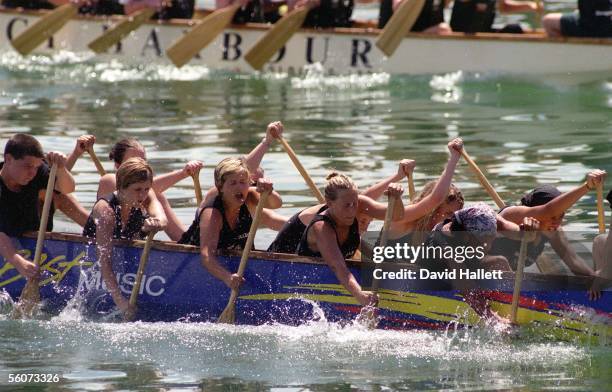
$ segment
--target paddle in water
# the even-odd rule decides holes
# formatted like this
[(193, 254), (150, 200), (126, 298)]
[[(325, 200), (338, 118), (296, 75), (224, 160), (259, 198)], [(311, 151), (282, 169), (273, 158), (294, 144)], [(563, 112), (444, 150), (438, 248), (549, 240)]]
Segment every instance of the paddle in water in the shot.
[[(24, 288), (21, 293), (19, 301), (14, 310), (12, 316), (14, 318), (32, 318), (34, 310), (40, 301), (40, 271), (38, 271), (35, 276), (28, 280)], [(34, 258), (33, 260), (34, 264), (40, 267), (42, 252), (51, 203), (53, 198), (53, 192), (55, 185), (55, 181), (58, 168), (57, 164), (53, 164), (50, 171), (45, 196), (38, 232)]]
[(132, 321), (136, 317), (138, 297), (145, 269), (148, 262), (150, 250), (152, 245), (152, 242), (156, 232), (152, 231), (147, 235), (143, 251), (140, 259), (137, 273), (133, 288), (130, 296), (129, 303), (129, 308), (125, 315), (125, 319), (128, 321)]
[[(246, 243), (242, 253), (242, 255), (237, 273), (240, 278), (243, 278), (250, 251), (253, 245), (255, 234), (257, 230), (264, 206), (270, 193), (269, 191), (261, 194), (259, 201), (257, 205), (255, 215), (251, 224)], [(231, 289), (231, 294), (227, 305), (217, 321), (218, 323), (235, 324), (235, 303), (240, 289)]]

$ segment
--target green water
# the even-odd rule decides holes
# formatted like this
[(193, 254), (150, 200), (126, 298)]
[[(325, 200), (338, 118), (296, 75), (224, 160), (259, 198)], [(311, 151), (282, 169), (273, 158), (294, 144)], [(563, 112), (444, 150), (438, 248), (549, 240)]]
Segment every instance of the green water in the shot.
[[(553, 182), (564, 191), (580, 183), (589, 170), (599, 168), (612, 172), (612, 82), (604, 80), (582, 84), (514, 79), (498, 75), (451, 74), (416, 77), (391, 77), (385, 74), (326, 78), (315, 70), (300, 79), (278, 74), (259, 77), (209, 73), (205, 68), (188, 68), (180, 73), (169, 67), (130, 68), (116, 63), (102, 64), (90, 63), (70, 54), (24, 61), (6, 53), (0, 56), (0, 145), (15, 131), (35, 134), (47, 150), (71, 151), (76, 137), (86, 132), (96, 135), (98, 157), (105, 158), (112, 143), (125, 136), (135, 136), (146, 146), (148, 159), (157, 174), (180, 168), (188, 159), (203, 159), (202, 185), (212, 185), (212, 168), (225, 156), (246, 153), (262, 139), (268, 122), (283, 120), (286, 137), (317, 184), (322, 185), (324, 176), (333, 168), (348, 172), (363, 187), (394, 173), (400, 158), (416, 159), (415, 183), (417, 188), (440, 174), (447, 159), (446, 141), (458, 135), (505, 201), (513, 203), (538, 182)], [(89, 323), (72, 314), (64, 314), (50, 321), (11, 321), (0, 315), (0, 385), (7, 390), (17, 390), (17, 384), (7, 384), (9, 373), (59, 373), (62, 381), (46, 386), (51, 390), (297, 390), (565, 390), (610, 390), (612, 353), (609, 347), (594, 347), (530, 337), (512, 338), (488, 328), (466, 332), (415, 332), (367, 331), (358, 326), (343, 327), (322, 321), (306, 326), (223, 327), (209, 324), (117, 324)], [(286, 203), (279, 212), (288, 216), (315, 202), (312, 195), (280, 146), (274, 146), (263, 160), (263, 167)], [(583, 197), (566, 215), (565, 228), (597, 232), (595, 194)], [(88, 209), (94, 202), (98, 176), (91, 161), (85, 157), (76, 164), (77, 197)], [(196, 206), (191, 181), (184, 180), (166, 193), (182, 221), (189, 224)], [(491, 201), (464, 163), (459, 166), (455, 178), (469, 202)], [(78, 232), (78, 227), (58, 213), (55, 220), (56, 230)], [(255, 245), (265, 248), (275, 233), (260, 230)], [(107, 170), (113, 166), (104, 158)]]

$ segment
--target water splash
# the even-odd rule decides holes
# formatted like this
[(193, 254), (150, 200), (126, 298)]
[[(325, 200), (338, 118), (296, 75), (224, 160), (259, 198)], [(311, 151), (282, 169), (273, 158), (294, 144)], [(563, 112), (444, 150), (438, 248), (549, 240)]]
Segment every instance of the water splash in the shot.
[(305, 72), (304, 76), (291, 78), (291, 84), (293, 88), (300, 89), (312, 89), (335, 88), (342, 90), (349, 89), (366, 89), (374, 87), (387, 85), (390, 79), (390, 75), (386, 73), (376, 73), (359, 75), (355, 74), (339, 76), (327, 75), (324, 66), (319, 62), (314, 64), (305, 66), (304, 70)]

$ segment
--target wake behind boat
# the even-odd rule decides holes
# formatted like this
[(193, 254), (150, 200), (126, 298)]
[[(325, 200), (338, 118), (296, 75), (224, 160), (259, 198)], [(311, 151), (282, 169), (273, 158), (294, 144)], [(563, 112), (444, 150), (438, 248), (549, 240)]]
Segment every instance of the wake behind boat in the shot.
[[(519, 34), (503, 34), (481, 33), (470, 35), (457, 33), (443, 36), (410, 32), (403, 40), (394, 55), (388, 58), (374, 45), (380, 30), (369, 28), (336, 28), (326, 30), (300, 29), (289, 41), (264, 67), (264, 71), (283, 72), (302, 72), (307, 65), (322, 63), (327, 73), (339, 74), (385, 72), (391, 74), (421, 74), (444, 73), (461, 70), (468, 72), (488, 72), (531, 76), (581, 74), (606, 78), (612, 75), (612, 39), (560, 38), (547, 38), (541, 33)], [(105, 54), (95, 56), (104, 62), (114, 58), (130, 64), (171, 64), (164, 52), (194, 24), (193, 20), (172, 20), (167, 22), (145, 24)], [(270, 27), (263, 24), (248, 24), (243, 26), (231, 26), (188, 64), (208, 67), (214, 70), (250, 73), (254, 70), (244, 59), (245, 54)], [(34, 53), (51, 54), (61, 50), (81, 53), (90, 52), (87, 45), (121, 17), (109, 17), (76, 16), (47, 42), (39, 46)], [(45, 11), (17, 11), (0, 8), (0, 51), (12, 51), (11, 40), (39, 18)]]
[[(351, 322), (359, 313), (362, 307), (338, 282), (333, 272), (322, 260), (300, 256), (252, 251), (245, 275), (246, 281), (237, 300), (236, 324), (258, 325), (268, 323), (301, 325), (319, 317), (310, 301), (317, 302), (328, 320), (334, 322)], [(202, 267), (197, 247), (157, 242), (153, 246), (138, 297), (138, 319), (146, 321), (216, 321), (227, 302), (230, 290)], [(525, 274), (518, 316), (519, 324), (536, 326), (540, 333), (562, 339), (576, 339), (609, 343), (612, 336), (612, 301), (608, 301), (609, 291), (598, 301), (589, 301), (585, 293), (591, 278), (534, 274)], [(57, 315), (72, 298), (89, 317), (103, 317), (113, 310), (113, 300), (103, 286), (98, 267), (94, 269), (95, 247), (87, 243), (87, 239), (73, 234), (49, 233), (46, 238), (43, 250), (41, 293), (43, 311)], [(466, 327), (477, 325), (481, 319), (462, 298), (462, 292), (433, 290), (425, 284), (402, 280), (384, 280), (379, 289), (380, 299), (378, 328), (404, 330), (413, 329), (444, 330), (451, 324)], [(117, 240), (113, 255), (113, 267), (123, 294), (130, 295), (143, 245)], [(485, 289), (484, 294), (501, 316), (508, 316), (515, 274), (506, 272), (496, 285)], [(0, 289), (6, 290), (15, 301), (19, 297), (25, 281), (10, 264), (0, 260)], [(373, 263), (350, 262), (351, 272), (365, 285), (370, 285)], [(33, 253), (35, 245), (34, 235), (17, 239), (20, 254), (27, 256)], [(230, 255), (219, 258), (230, 271), (237, 268), (239, 256)], [(412, 264), (384, 263), (385, 270), (416, 269)]]

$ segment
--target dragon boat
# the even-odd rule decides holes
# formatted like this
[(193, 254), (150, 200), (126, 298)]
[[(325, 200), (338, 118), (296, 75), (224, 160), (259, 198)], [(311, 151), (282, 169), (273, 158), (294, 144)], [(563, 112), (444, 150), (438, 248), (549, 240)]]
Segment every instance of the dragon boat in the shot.
[[(310, 65), (320, 63), (328, 74), (378, 73), (401, 74), (436, 74), (460, 71), (475, 73), (494, 73), (524, 75), (538, 78), (544, 76), (569, 78), (587, 74), (589, 79), (610, 77), (612, 73), (612, 39), (564, 38), (548, 38), (541, 32), (522, 34), (492, 34), (488, 33), (468, 34), (457, 33), (441, 36), (418, 33), (407, 34), (392, 57), (386, 57), (375, 45), (380, 30), (370, 27), (326, 29), (300, 29), (264, 67), (264, 71), (295, 73), (303, 72)], [(166, 55), (166, 50), (198, 21), (188, 20), (152, 21), (143, 25), (107, 52), (95, 57), (101, 61), (118, 60), (122, 63), (139, 65), (150, 64), (172, 64)], [(271, 26), (264, 24), (231, 25), (188, 64), (205, 66), (214, 71), (254, 72), (244, 58), (245, 54)], [(101, 34), (112, 24), (122, 20), (122, 16), (104, 17), (79, 15), (72, 19), (47, 41), (39, 46), (33, 53), (52, 55), (60, 51), (90, 53), (83, 58), (94, 58), (86, 45)], [(12, 51), (11, 41), (47, 11), (29, 11), (0, 8), (0, 53)]]
[[(251, 325), (270, 323), (300, 325), (323, 317), (330, 322), (352, 322), (362, 310), (359, 304), (338, 282), (333, 272), (322, 260), (292, 255), (252, 251), (245, 274), (246, 282), (241, 289), (236, 306), (236, 323)], [(154, 241), (139, 293), (137, 319), (150, 322), (161, 321), (203, 322), (216, 320), (227, 303), (231, 291), (202, 267), (198, 247)], [(518, 324), (535, 326), (539, 332), (557, 339), (594, 341), (605, 344), (612, 342), (612, 291), (603, 291), (600, 300), (590, 301), (586, 293), (592, 278), (525, 273), (517, 318)], [(110, 295), (104, 288), (96, 260), (95, 246), (82, 237), (74, 234), (48, 233), (43, 247), (41, 288), (42, 310), (50, 314), (58, 314), (75, 297), (81, 298), (81, 310), (90, 315), (104, 315), (113, 305)], [(381, 280), (379, 288), (378, 328), (403, 330), (414, 329), (440, 330), (475, 326), (482, 320), (464, 300), (463, 291), (431, 289), (426, 283), (400, 279), (396, 280)], [(113, 267), (122, 291), (128, 297), (134, 284), (143, 242), (116, 241), (113, 253)], [(502, 279), (480, 291), (501, 316), (508, 316), (511, 308), (514, 273), (504, 272)], [(367, 288), (371, 283), (373, 269), (382, 266), (385, 270), (398, 271), (417, 268), (413, 264), (356, 262), (348, 261), (352, 273)], [(0, 258), (0, 288), (17, 300), (26, 281), (11, 265)], [(27, 258), (33, 255), (36, 241), (33, 234), (15, 239), (20, 253)], [(240, 255), (220, 256), (220, 261), (230, 270), (237, 270)]]

